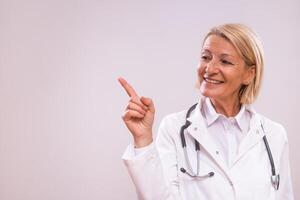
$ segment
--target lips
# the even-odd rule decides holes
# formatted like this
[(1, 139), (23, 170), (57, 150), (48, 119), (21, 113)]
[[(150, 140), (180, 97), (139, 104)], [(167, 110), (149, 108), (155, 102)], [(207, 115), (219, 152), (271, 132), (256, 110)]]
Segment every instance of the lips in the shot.
[(223, 81), (222, 81), (214, 79), (207, 77), (203, 77), (204, 81), (211, 84), (221, 84), (225, 82)]

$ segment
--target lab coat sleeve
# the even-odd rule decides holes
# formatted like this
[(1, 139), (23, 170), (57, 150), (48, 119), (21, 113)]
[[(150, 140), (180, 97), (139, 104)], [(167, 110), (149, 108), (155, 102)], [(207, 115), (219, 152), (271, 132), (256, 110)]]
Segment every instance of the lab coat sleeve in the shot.
[(175, 146), (172, 141), (167, 132), (165, 125), (165, 120), (163, 120), (159, 128), (158, 135), (156, 142), (151, 144), (152, 145), (143, 152), (141, 152), (137, 155), (135, 155), (133, 145), (129, 145), (123, 156), (123, 160), (127, 168), (136, 189), (138, 199), (143, 200), (180, 200), (178, 189), (176, 163), (176, 153)]
[(294, 200), (293, 190), (292, 185), (291, 174), (290, 170), (289, 151), (289, 147), (286, 132), (283, 127), (282, 127), (285, 138), (284, 142), (285, 141), (282, 153), (280, 159), (280, 167), (279, 171), (280, 177), (280, 182), (279, 189), (276, 193), (276, 200), (284, 200), (282, 199), (289, 200)]

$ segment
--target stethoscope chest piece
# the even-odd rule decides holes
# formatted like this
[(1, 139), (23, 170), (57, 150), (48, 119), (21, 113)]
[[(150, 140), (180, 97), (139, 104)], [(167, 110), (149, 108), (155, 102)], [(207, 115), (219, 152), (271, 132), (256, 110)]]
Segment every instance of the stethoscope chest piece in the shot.
[(275, 189), (276, 190), (280, 189), (279, 188), (280, 178), (279, 174), (275, 175), (272, 175), (271, 178), (271, 182), (273, 186)]

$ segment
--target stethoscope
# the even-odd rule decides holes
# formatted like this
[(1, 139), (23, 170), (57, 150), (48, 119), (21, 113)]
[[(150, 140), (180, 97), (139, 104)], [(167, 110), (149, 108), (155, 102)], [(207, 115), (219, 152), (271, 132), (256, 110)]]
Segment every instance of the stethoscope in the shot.
[[(214, 176), (214, 172), (209, 172), (208, 174), (204, 175), (199, 175), (200, 163), (200, 146), (199, 142), (195, 139), (195, 148), (197, 155), (197, 172), (195, 173), (191, 165), (189, 157), (187, 151), (186, 146), (186, 142), (184, 132), (191, 124), (191, 122), (187, 120), (190, 116), (192, 111), (196, 108), (197, 104), (197, 103), (190, 107), (186, 115), (186, 120), (185, 124), (181, 127), (180, 132), (181, 141), (183, 149), (186, 162), (190, 172), (188, 172), (184, 167), (180, 168), (181, 172), (185, 173), (191, 177), (197, 179), (204, 179), (209, 178)], [(279, 189), (280, 176), (276, 172), (272, 154), (267, 140), (266, 135), (264, 135), (263, 138), (264, 143), (266, 148), (269, 159), (270, 162), (272, 175), (271, 176), (271, 183), (273, 187), (277, 190)], [(261, 122), (261, 127), (264, 133), (265, 133), (264, 127), (263, 126)]]

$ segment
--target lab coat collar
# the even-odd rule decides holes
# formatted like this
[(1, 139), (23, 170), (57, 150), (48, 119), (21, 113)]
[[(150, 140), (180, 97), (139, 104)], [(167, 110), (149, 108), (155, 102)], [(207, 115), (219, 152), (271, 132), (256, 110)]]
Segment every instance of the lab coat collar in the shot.
[(205, 114), (206, 121), (208, 126), (209, 126), (217, 120), (221, 115), (222, 114), (217, 113), (211, 102), (209, 98), (205, 98), (203, 106), (203, 111)]
[[(202, 124), (203, 124), (202, 122), (205, 122), (204, 114), (204, 110), (202, 109), (205, 103), (206, 99), (210, 100), (209, 99), (205, 97), (201, 97), (194, 111), (189, 118), (186, 119), (191, 122), (193, 125), (193, 123), (198, 124), (200, 123), (199, 120), (201, 120), (201, 125)], [(261, 125), (261, 121), (263, 121), (261, 118), (261, 117), (253, 108), (251, 104), (245, 104), (242, 109), (244, 109), (244, 111), (248, 111), (250, 113), (251, 117), (250, 126), (250, 130), (254, 128), (259, 128)], [(240, 121), (240, 116), (237, 115), (237, 121)], [(242, 124), (239, 124), (239, 126), (242, 126)]]
[(241, 107), (241, 108), (238, 114), (234, 117), (240, 129), (243, 133), (246, 133), (248, 130), (247, 120), (244, 119), (248, 118), (246, 116), (246, 112), (248, 112), (248, 110), (247, 110), (245, 105), (243, 104)]
[[(203, 106), (203, 111), (205, 115), (206, 123), (207, 121), (207, 126), (209, 126), (212, 124), (221, 117), (226, 118), (228, 119), (229, 118), (221, 114), (217, 113), (211, 102), (212, 101), (208, 98), (205, 98)], [(243, 133), (246, 133), (248, 130), (248, 125), (246, 124), (247, 122), (245, 119), (246, 112), (248, 112), (245, 105), (243, 103), (240, 110), (236, 116), (232, 117), (235, 121), (239, 128)], [(249, 111), (250, 113), (252, 112), (250, 111)]]

